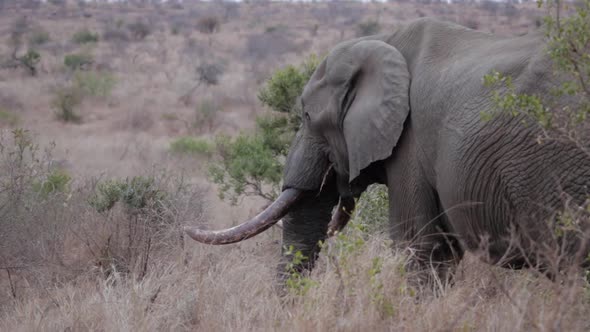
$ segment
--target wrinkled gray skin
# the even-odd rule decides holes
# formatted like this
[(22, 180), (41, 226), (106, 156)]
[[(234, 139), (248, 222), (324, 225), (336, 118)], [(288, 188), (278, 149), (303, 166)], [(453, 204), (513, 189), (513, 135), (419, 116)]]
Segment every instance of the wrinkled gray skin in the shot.
[[(416, 268), (434, 270), (444, 278), (448, 269), (459, 261), (466, 250), (479, 251), (488, 262), (514, 268), (542, 264), (535, 251), (551, 234), (544, 221), (563, 205), (565, 197), (580, 205), (588, 196), (590, 181), (590, 158), (571, 143), (550, 141), (538, 144), (539, 127), (522, 123), (522, 118), (502, 115), (488, 121), (481, 120), (481, 112), (493, 110), (490, 89), (483, 86), (483, 76), (494, 70), (512, 76), (517, 92), (546, 94), (553, 78), (541, 32), (513, 38), (502, 38), (430, 19), (420, 19), (400, 28), (391, 34), (367, 37), (338, 44), (318, 67), (302, 93), (303, 123), (290, 149), (284, 176), (284, 187), (306, 190), (306, 198), (295, 206), (284, 219), (283, 247), (292, 246), (311, 258), (302, 268), (311, 268), (319, 250), (317, 243), (325, 238), (330, 215), (340, 196), (358, 196), (372, 183), (387, 184), (389, 192), (391, 235), (394, 242), (412, 248)], [(520, 241), (517, 249), (513, 245), (515, 237)], [(280, 270), (290, 258), (285, 256)]]

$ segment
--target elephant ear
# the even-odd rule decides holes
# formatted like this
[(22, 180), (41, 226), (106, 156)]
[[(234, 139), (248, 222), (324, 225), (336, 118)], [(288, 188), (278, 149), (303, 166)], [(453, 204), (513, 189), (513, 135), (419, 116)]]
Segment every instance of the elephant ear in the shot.
[(409, 113), (409, 93), (410, 77), (405, 59), (397, 49), (381, 41), (373, 40), (364, 40), (352, 45), (349, 52), (344, 52), (349, 59), (348, 63), (352, 73), (346, 85), (347, 90), (342, 101), (342, 127), (347, 149), (349, 165), (349, 182), (359, 175), (360, 171), (376, 161), (385, 159), (390, 156), (402, 133), (405, 121)]

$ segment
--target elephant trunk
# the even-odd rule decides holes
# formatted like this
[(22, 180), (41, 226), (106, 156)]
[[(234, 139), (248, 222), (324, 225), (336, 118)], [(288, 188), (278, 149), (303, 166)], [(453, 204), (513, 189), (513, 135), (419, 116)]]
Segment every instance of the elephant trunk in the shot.
[(302, 196), (302, 191), (295, 189), (286, 189), (281, 194), (270, 206), (253, 218), (237, 226), (225, 230), (213, 231), (202, 230), (195, 227), (185, 227), (184, 230), (191, 238), (199, 242), (216, 245), (235, 243), (252, 237), (266, 230), (279, 221)]
[[(296, 271), (311, 270), (313, 266), (321, 247), (320, 242), (325, 240), (327, 236), (328, 224), (332, 217), (332, 211), (334, 207), (338, 202), (339, 196), (333, 184), (328, 184), (319, 195), (315, 194), (307, 195), (282, 218), (283, 224), (282, 258), (278, 266), (279, 280), (284, 280), (291, 272)], [(297, 255), (299, 259), (295, 259)]]

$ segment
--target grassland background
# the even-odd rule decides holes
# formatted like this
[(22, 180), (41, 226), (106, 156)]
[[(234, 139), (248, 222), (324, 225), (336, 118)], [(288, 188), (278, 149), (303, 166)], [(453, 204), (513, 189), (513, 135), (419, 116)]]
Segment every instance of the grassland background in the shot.
[[(337, 42), (356, 37), (361, 23), (378, 22), (381, 32), (392, 31), (397, 24), (427, 15), (507, 37), (536, 30), (544, 13), (533, 3), (518, 4), (476, 3), (450, 4), (404, 1), (385, 3), (295, 3), (251, 2), (246, 3), (194, 2), (158, 4), (123, 2), (111, 4), (55, 1), (39, 5), (31, 1), (7, 2), (0, 4), (0, 64), (9, 61), (13, 48), (10, 41), (17, 20), (26, 16), (28, 36), (43, 30), (50, 39), (36, 46), (25, 37), (18, 55), (33, 47), (41, 56), (36, 77), (21, 68), (0, 68), (0, 123), (4, 142), (9, 142), (13, 128), (26, 128), (41, 150), (52, 148), (39, 165), (64, 169), (71, 177), (68, 197), (56, 197), (2, 216), (5, 228), (0, 251), (0, 331), (58, 330), (62, 331), (173, 330), (423, 330), (589, 330), (589, 292), (574, 274), (555, 284), (531, 271), (510, 271), (488, 266), (469, 255), (461, 265), (455, 286), (440, 285), (441, 296), (418, 299), (407, 285), (403, 253), (393, 252), (384, 232), (360, 233), (353, 229), (343, 239), (329, 241), (304, 295), (292, 294), (282, 300), (275, 291), (273, 283), (280, 242), (280, 230), (273, 229), (249, 241), (231, 246), (213, 247), (179, 240), (181, 224), (205, 223), (216, 228), (232, 225), (256, 213), (264, 202), (249, 197), (234, 206), (217, 198), (217, 189), (206, 180), (208, 156), (201, 154), (178, 154), (171, 150), (171, 142), (184, 135), (209, 139), (220, 133), (231, 135), (254, 128), (256, 116), (267, 112), (257, 99), (257, 91), (275, 70), (287, 64), (300, 63), (308, 54), (326, 54)], [(102, 215), (85, 204), (100, 179), (132, 177), (138, 175), (155, 176), (163, 187), (173, 188), (180, 180), (186, 188), (175, 193), (173, 207), (167, 213), (175, 222), (159, 229), (143, 274), (137, 276), (137, 261), (127, 261), (127, 267), (113, 266), (113, 256), (130, 257), (132, 253), (116, 253), (113, 239), (129, 235), (132, 216), (121, 207)], [(64, 67), (64, 56), (75, 52), (94, 55), (88, 72), (111, 75), (115, 81), (110, 95), (86, 97), (76, 109), (81, 123), (66, 123), (57, 119), (52, 102), (58, 89), (72, 83), (74, 73)], [(197, 84), (197, 67), (212, 64), (222, 72), (216, 85), (199, 85), (189, 99), (182, 97)], [(79, 45), (71, 40), (74, 34), (84, 28), (99, 35), (99, 42)], [(139, 22), (148, 28), (146, 37), (130, 35), (129, 25)], [(218, 25), (207, 34), (203, 21), (214, 17)], [(126, 36), (112, 36), (119, 28)], [(120, 250), (127, 244), (119, 238)]]

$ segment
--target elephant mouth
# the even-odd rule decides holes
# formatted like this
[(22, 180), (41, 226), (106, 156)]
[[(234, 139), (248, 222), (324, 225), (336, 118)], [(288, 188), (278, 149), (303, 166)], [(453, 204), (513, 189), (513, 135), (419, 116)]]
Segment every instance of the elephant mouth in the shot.
[[(188, 226), (184, 227), (184, 231), (194, 240), (205, 244), (218, 245), (229, 244), (239, 242), (250, 238), (263, 232), (275, 224), (288, 213), (290, 209), (295, 203), (301, 199), (304, 194), (302, 190), (290, 188), (284, 190), (274, 202), (264, 210), (251, 219), (237, 226), (222, 230), (211, 231)], [(350, 218), (351, 212), (354, 208), (354, 199), (350, 198), (346, 199), (341, 198), (337, 207), (328, 226), (327, 236), (331, 236), (336, 234), (346, 225)]]

